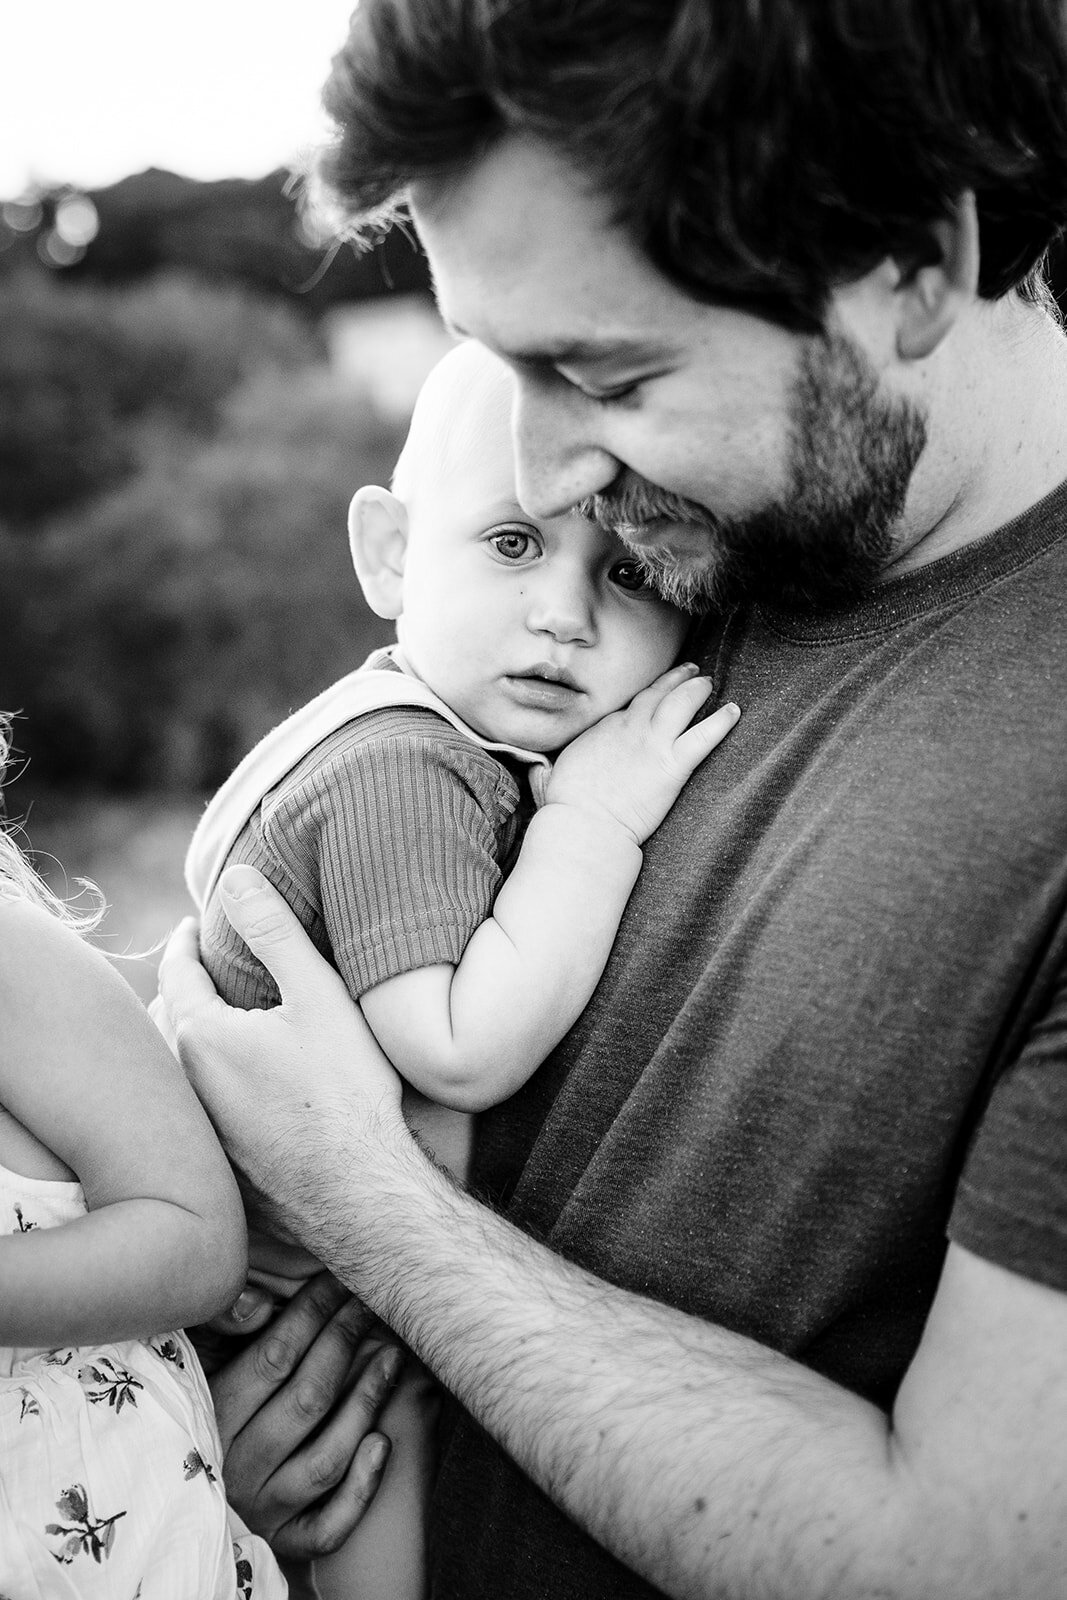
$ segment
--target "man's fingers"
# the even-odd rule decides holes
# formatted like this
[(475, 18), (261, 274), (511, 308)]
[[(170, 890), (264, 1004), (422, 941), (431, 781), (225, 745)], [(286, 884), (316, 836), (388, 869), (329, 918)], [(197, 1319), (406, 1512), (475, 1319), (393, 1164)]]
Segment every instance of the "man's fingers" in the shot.
[(248, 1282), (235, 1304), (209, 1320), (205, 1326), (215, 1333), (231, 1337), (245, 1337), (258, 1331), (270, 1321), (275, 1313), (275, 1297), (261, 1286)]
[(319, 1503), (295, 1517), (276, 1532), (271, 1542), (273, 1550), (282, 1557), (326, 1556), (338, 1550), (347, 1540), (358, 1524), (379, 1487), (390, 1452), (390, 1442), (384, 1435), (372, 1432), (362, 1439), (340, 1484)]
[(366, 1311), (325, 1273), (306, 1287), (280, 1315), (276, 1324), (215, 1378), (212, 1386), (226, 1449), (224, 1470), (228, 1498), (252, 1529), (269, 1539), (281, 1555), (323, 1554), (338, 1547), (357, 1523), (378, 1486), (390, 1446), (375, 1427), (403, 1364), (403, 1354)]
[(284, 1507), (311, 1507), (287, 1521), (282, 1520), (273, 1544), (284, 1554), (311, 1547), (314, 1553), (325, 1554), (341, 1546), (376, 1491), (390, 1448), (389, 1438), (378, 1430), (379, 1419), (395, 1389), (403, 1364), (403, 1352), (391, 1342), (381, 1345), (365, 1340), (357, 1364), (357, 1376), (349, 1393), (307, 1445), (282, 1466), (270, 1482), (269, 1492), (284, 1520)]
[(254, 1417), (262, 1432), (261, 1451), (273, 1453), (277, 1465), (308, 1432), (308, 1420), (300, 1415), (304, 1397), (295, 1403), (286, 1382), (312, 1351), (311, 1386), (329, 1385), (332, 1373), (336, 1375), (335, 1393), (339, 1392), (350, 1369), (356, 1338), (350, 1326), (353, 1319), (364, 1334), (372, 1319), (360, 1306), (338, 1322), (338, 1313), (348, 1307), (349, 1293), (325, 1272), (314, 1278), (285, 1306), (268, 1329), (216, 1375), (211, 1388), (223, 1444), (229, 1448)]
[[(159, 968), (159, 997), (169, 1018), (177, 1011), (186, 1014), (209, 1004), (217, 998), (217, 991), (199, 960), (198, 925), (194, 918), (187, 917), (180, 922), (169, 937)], [(170, 1041), (172, 1033), (163, 1023), (156, 1011), (158, 1001), (153, 1001), (153, 1019)]]
[(284, 1005), (308, 1004), (309, 996), (321, 991), (324, 983), (340, 982), (333, 970), (325, 964), (284, 899), (260, 873), (250, 866), (242, 864), (227, 868), (219, 880), (220, 898), (228, 919), (256, 957), (266, 966), (276, 982)]
[(148, 1015), (167, 1044), (173, 1054), (178, 1055), (176, 1035), (164, 1002), (162, 996), (157, 993), (148, 1006)]
[(681, 765), (691, 773), (700, 763), (726, 736), (735, 725), (740, 717), (740, 708), (730, 701), (699, 722), (687, 729), (676, 738), (674, 745), (675, 756)]

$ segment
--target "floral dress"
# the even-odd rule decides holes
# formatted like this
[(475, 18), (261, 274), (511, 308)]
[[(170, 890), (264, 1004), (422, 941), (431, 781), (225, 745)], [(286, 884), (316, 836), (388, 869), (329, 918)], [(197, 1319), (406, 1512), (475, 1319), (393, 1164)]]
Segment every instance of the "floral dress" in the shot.
[[(106, 1345), (45, 1350), (0, 1348), (0, 1600), (228, 1600), (283, 1600), (288, 1589), (266, 1544), (248, 1531), (226, 1501), (220, 1474), (221, 1448), (204, 1374), (187, 1337), (177, 1332)], [(0, 1168), (0, 1234), (59, 1226), (86, 1213), (82, 1189), (78, 1183), (30, 1179)]]

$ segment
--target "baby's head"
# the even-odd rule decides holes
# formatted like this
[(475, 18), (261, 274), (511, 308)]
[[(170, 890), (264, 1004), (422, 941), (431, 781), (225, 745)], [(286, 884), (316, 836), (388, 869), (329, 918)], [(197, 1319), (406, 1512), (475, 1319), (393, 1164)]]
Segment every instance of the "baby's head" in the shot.
[(352, 501), (349, 522), (353, 562), (367, 601), (378, 615), (396, 620), (399, 643), (408, 666), (470, 726), (490, 740), (544, 752), (556, 751), (606, 714), (626, 704), (677, 659), (690, 620), (656, 593), (623, 543), (575, 512), (551, 518), (530, 517), (517, 503), (510, 420), (514, 381), (506, 365), (471, 341), (455, 348), (434, 368), (419, 396), (391, 490), (368, 485)]

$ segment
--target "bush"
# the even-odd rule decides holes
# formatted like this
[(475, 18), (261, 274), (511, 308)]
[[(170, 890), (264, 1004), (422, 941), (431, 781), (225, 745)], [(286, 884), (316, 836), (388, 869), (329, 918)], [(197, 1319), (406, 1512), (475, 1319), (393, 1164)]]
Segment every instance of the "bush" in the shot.
[(39, 536), (29, 551), (24, 540), (0, 537), (0, 576), (11, 571), (16, 545), (36, 602), (21, 613), (22, 647), (1, 664), (6, 705), (18, 704), (29, 716), (18, 737), (44, 780), (137, 788), (190, 788), (216, 785), (255, 739), (286, 712), (355, 664), (392, 630), (368, 612), (350, 568), (345, 531), (347, 501), (359, 483), (387, 480), (400, 443), (395, 424), (384, 422), (365, 397), (339, 385), (322, 366), (287, 375), (277, 367), (261, 371), (223, 404), (217, 437), (185, 454), (159, 449), (132, 480)]
[(289, 307), (235, 289), (215, 290), (176, 275), (162, 276), (124, 292), (58, 282), (29, 272), (4, 281), (0, 294), (0, 516), (11, 528), (28, 531), (43, 518), (75, 506), (131, 477), (163, 439), (182, 433), (206, 438), (217, 428), (227, 397), (259, 369), (294, 373), (323, 359), (317, 331)]

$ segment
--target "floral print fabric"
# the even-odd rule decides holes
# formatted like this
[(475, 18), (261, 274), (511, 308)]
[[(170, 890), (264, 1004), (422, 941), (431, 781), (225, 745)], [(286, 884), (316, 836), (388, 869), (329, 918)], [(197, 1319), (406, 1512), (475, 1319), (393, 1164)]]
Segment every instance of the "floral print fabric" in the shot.
[[(221, 1477), (221, 1448), (202, 1368), (184, 1333), (174, 1332), (94, 1348), (0, 1349), (0, 1600), (234, 1600), (282, 1600), (288, 1589), (266, 1544), (250, 1533), (226, 1502)], [(23, 1178), (0, 1167), (0, 1234), (69, 1223), (86, 1210), (79, 1184)]]

